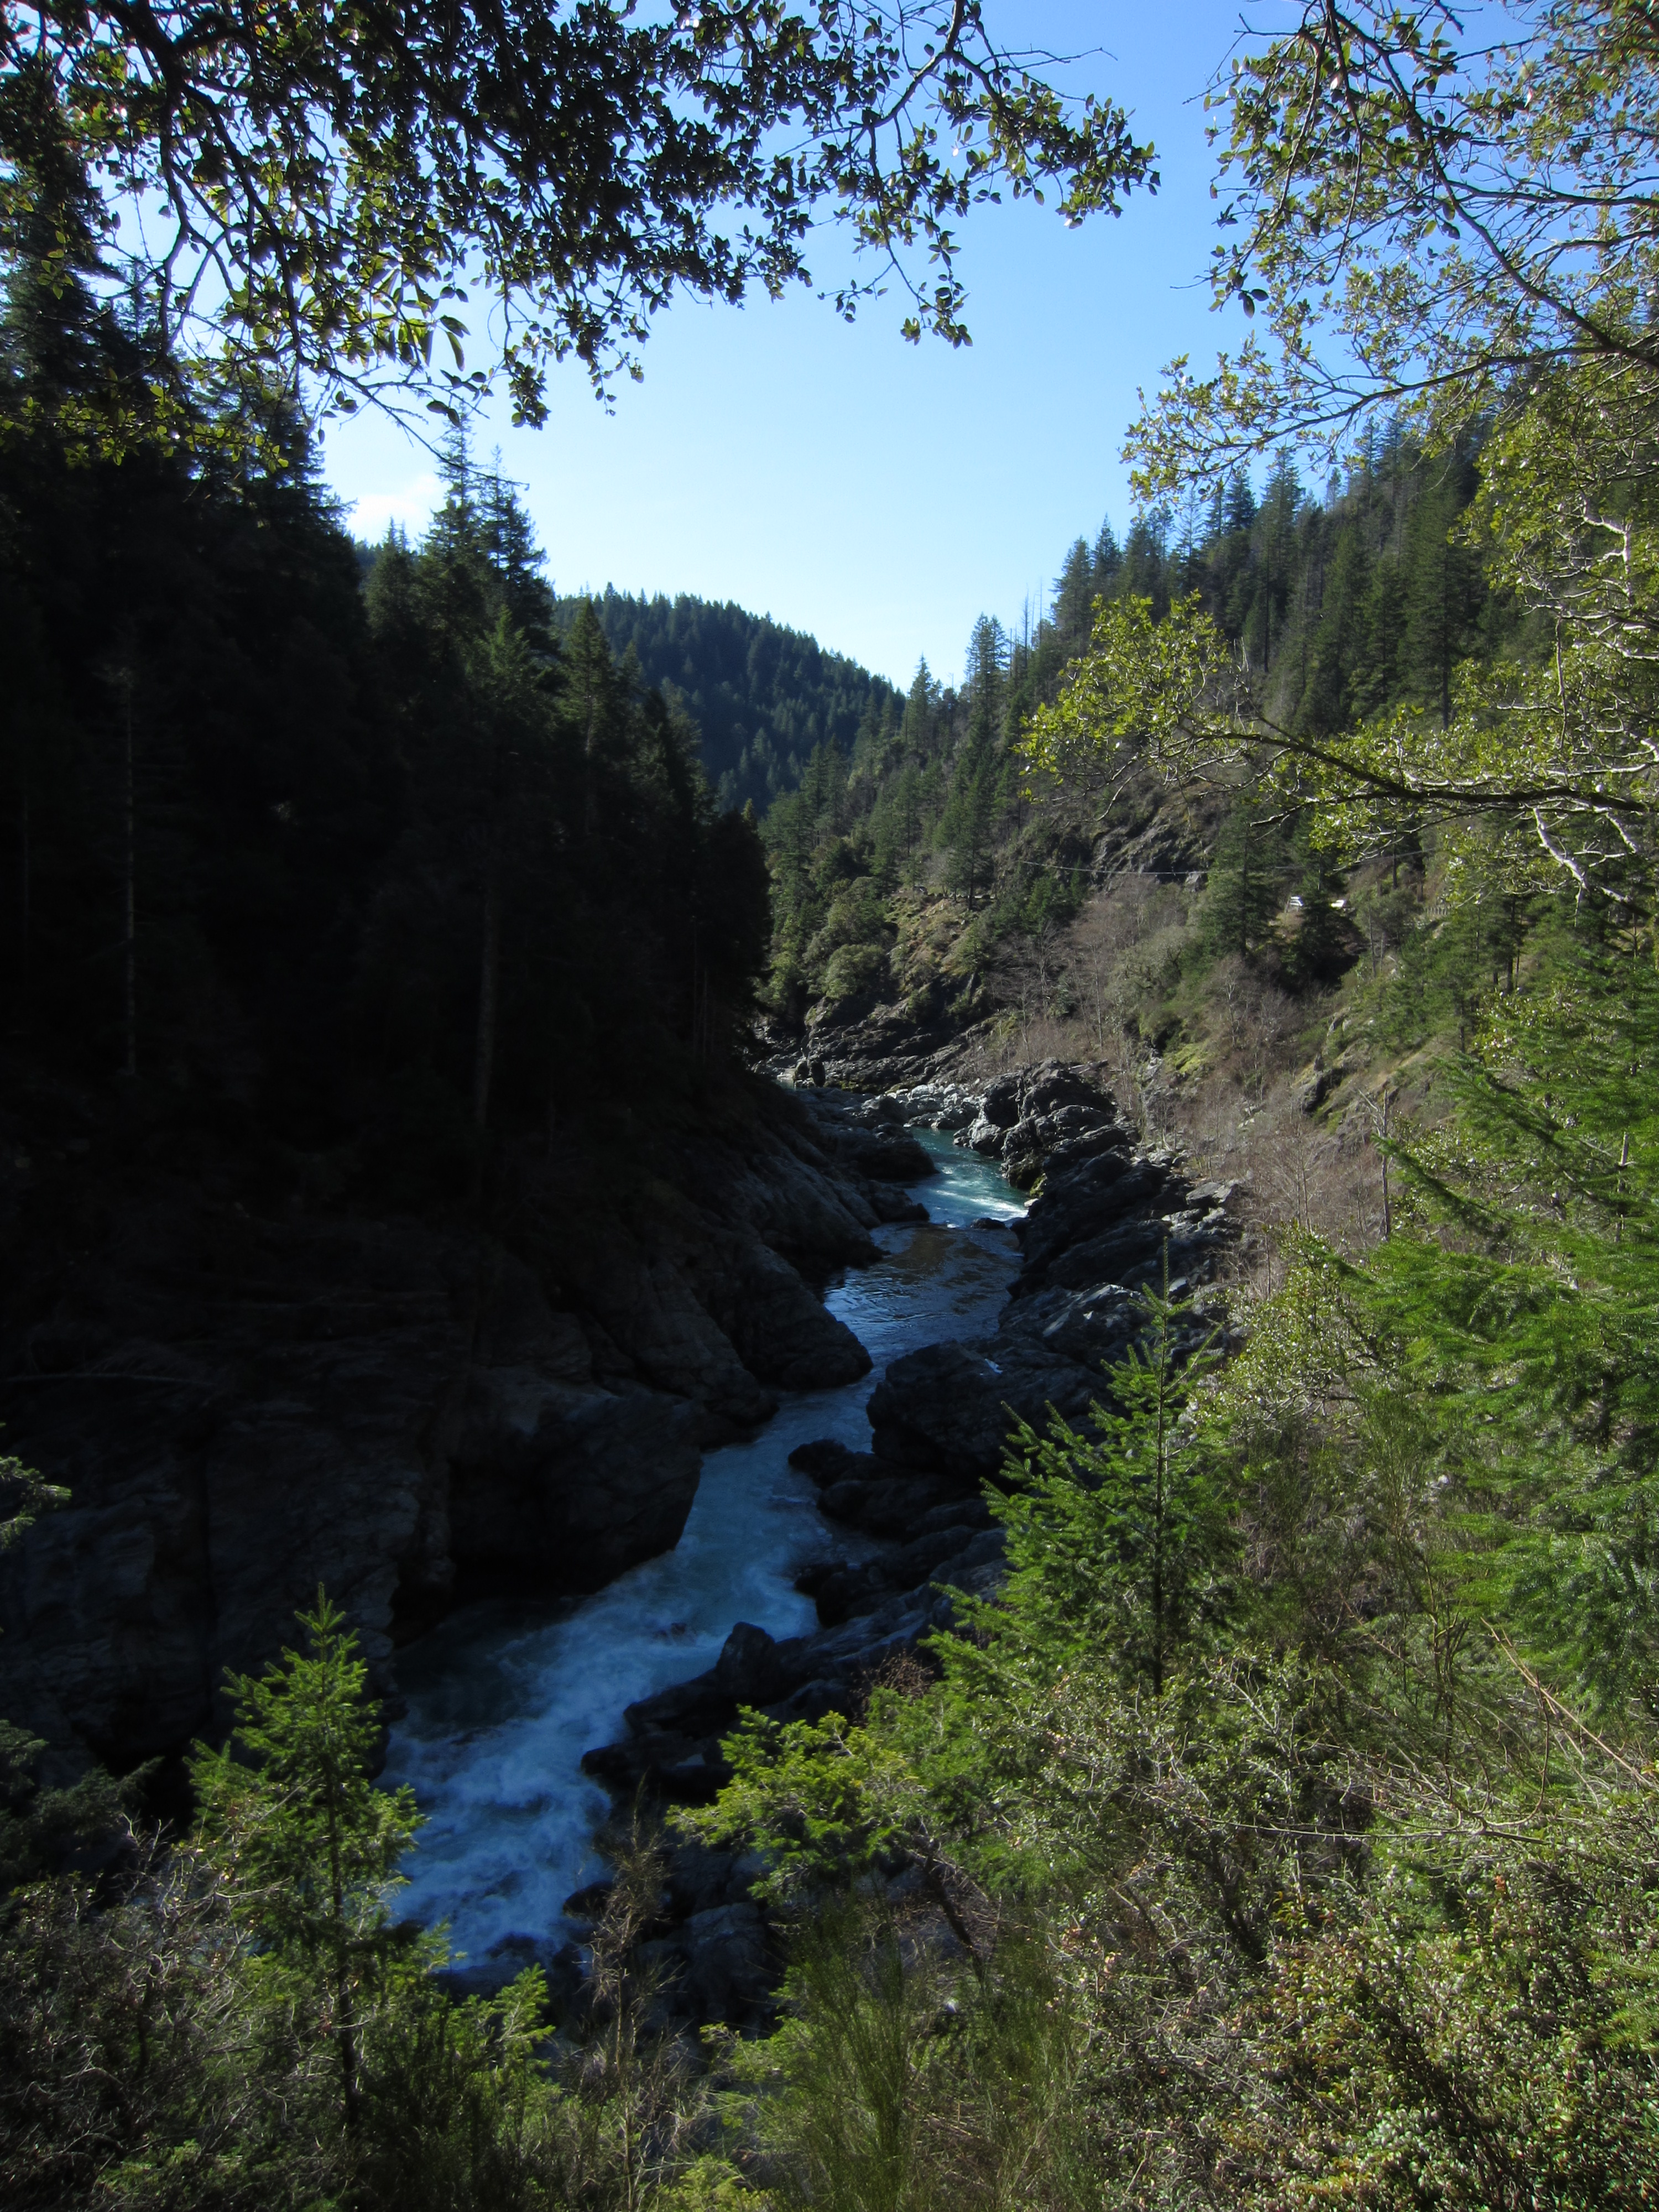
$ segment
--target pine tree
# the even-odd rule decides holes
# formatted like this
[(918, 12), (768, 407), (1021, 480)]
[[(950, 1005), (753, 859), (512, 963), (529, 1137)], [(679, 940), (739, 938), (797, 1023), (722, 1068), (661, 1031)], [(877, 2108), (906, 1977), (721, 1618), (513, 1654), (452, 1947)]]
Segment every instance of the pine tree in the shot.
[(969, 643), (965, 685), (969, 712), (967, 732), (952, 768), (950, 793), (939, 824), (938, 838), (948, 853), (946, 883), (973, 909), (977, 907), (988, 875), (991, 841), (1001, 788), (1000, 737), (1005, 705), (1007, 641), (999, 623), (988, 616), (979, 617)]
[(1340, 975), (1351, 957), (1348, 935), (1333, 901), (1340, 884), (1340, 872), (1328, 850), (1314, 842), (1314, 820), (1306, 813), (1298, 819), (1291, 840), (1291, 869), (1300, 902), (1299, 924), (1286, 962), (1291, 978), (1299, 988), (1329, 984)]
[(924, 764), (933, 757), (935, 747), (935, 720), (939, 708), (939, 688), (924, 658), (920, 659), (904, 707), (901, 732), (903, 749), (908, 757)]
[[(1000, 1645), (1045, 1651), (1057, 1668), (1071, 1655), (1109, 1656), (1128, 1683), (1143, 1682), (1160, 1698), (1184, 1649), (1214, 1608), (1227, 1542), (1227, 1500), (1188, 1415), (1196, 1387), (1213, 1363), (1206, 1339), (1197, 1340), (1189, 1304), (1170, 1295), (1166, 1261), (1164, 1288), (1140, 1295), (1142, 1332), (1122, 1363), (1108, 1370), (1109, 1391), (1091, 1410), (1091, 1436), (1055, 1418), (1044, 1437), (1022, 1421), (1010, 1441), (1006, 1497), (992, 1499), (992, 1511), (1005, 1532), (1010, 1574), (995, 1606), (975, 1609), (973, 1626), (988, 1640), (989, 1668), (994, 1671)], [(963, 1652), (951, 1669), (980, 1673)]]
[(1370, 557), (1358, 526), (1346, 526), (1337, 530), (1334, 551), (1326, 569), (1318, 617), (1310, 642), (1308, 676), (1297, 710), (1297, 726), (1320, 735), (1329, 735), (1350, 726), (1366, 688), (1364, 669), (1369, 643), (1371, 601)]
[(598, 828), (600, 777), (605, 763), (617, 744), (623, 701), (612, 653), (592, 599), (584, 601), (563, 643), (563, 696), (576, 732), (583, 767), (583, 822), (585, 836), (591, 841)]
[(848, 763), (834, 738), (814, 747), (801, 782), (804, 814), (818, 838), (839, 836), (844, 825), (848, 784)]
[(1408, 676), (1422, 698), (1439, 712), (1443, 725), (1450, 722), (1452, 673), (1467, 650), (1484, 594), (1478, 561), (1472, 549), (1455, 542), (1452, 526), (1467, 501), (1467, 489), (1460, 477), (1443, 473), (1429, 482), (1420, 494), (1407, 528), (1405, 654)]
[(1055, 581), (1052, 619), (1060, 650), (1068, 659), (1080, 653), (1087, 643), (1092, 624), (1092, 601), (1100, 586), (1097, 580), (1096, 565), (1084, 539), (1079, 537), (1069, 550), (1060, 575)]
[(1407, 576), (1398, 558), (1384, 557), (1378, 561), (1372, 570), (1365, 613), (1365, 651), (1353, 685), (1354, 705), (1360, 714), (1376, 713), (1399, 698), (1402, 685), (1407, 617)]
[(1284, 641), (1294, 575), (1297, 524), (1303, 496), (1293, 462), (1287, 453), (1279, 453), (1269, 472), (1253, 532), (1254, 570), (1257, 581), (1242, 633), (1253, 665), (1265, 673), (1273, 668)]
[(938, 830), (939, 841), (947, 852), (946, 882), (951, 890), (963, 898), (970, 911), (978, 906), (988, 876), (991, 836), (1000, 793), (999, 762), (990, 746), (968, 744), (959, 755)]
[(506, 607), (514, 625), (544, 658), (553, 655), (552, 624), (554, 611), (553, 592), (542, 574), (545, 558), (536, 542), (533, 526), (519, 497), (518, 488), (501, 475), (499, 451), (479, 489), (477, 526), (482, 549), (500, 580)]
[(1233, 805), (1216, 841), (1203, 902), (1202, 923), (1205, 942), (1216, 955), (1249, 957), (1279, 911), (1282, 896), (1283, 856), (1277, 829), (1263, 820), (1253, 801), (1243, 797)]
[(354, 2130), (362, 2114), (363, 2036), (408, 1964), (409, 1945), (392, 1926), (387, 1899), (421, 1821), (411, 1790), (382, 1790), (371, 1779), (380, 1746), (379, 1711), (365, 1694), (366, 1667), (343, 1616), (319, 1589), (315, 1611), (298, 1616), (307, 1649), (286, 1651), (262, 1678), (230, 1677), (235, 1726), (222, 1750), (198, 1744), (189, 1770), (200, 1808), (198, 1839), (256, 1943), (255, 1966), (274, 2005), (305, 1994), (301, 2018), (334, 2045), (343, 2123)]
[(1169, 610), (1170, 589), (1169, 538), (1172, 519), (1166, 507), (1157, 507), (1135, 517), (1124, 550), (1119, 587), (1123, 597), (1144, 598), (1151, 601), (1155, 617), (1161, 618)]
[(1112, 596), (1117, 589), (1123, 556), (1109, 519), (1103, 522), (1093, 549), (1094, 589), (1097, 595)]
[(1219, 526), (1224, 534), (1233, 535), (1250, 532), (1255, 520), (1258, 508), (1248, 473), (1242, 469), (1235, 469), (1228, 478), (1224, 488)]
[(999, 623), (982, 614), (975, 625), (968, 647), (964, 690), (969, 708), (968, 744), (975, 748), (996, 744), (1002, 733), (1005, 680), (1009, 655), (1009, 642)]

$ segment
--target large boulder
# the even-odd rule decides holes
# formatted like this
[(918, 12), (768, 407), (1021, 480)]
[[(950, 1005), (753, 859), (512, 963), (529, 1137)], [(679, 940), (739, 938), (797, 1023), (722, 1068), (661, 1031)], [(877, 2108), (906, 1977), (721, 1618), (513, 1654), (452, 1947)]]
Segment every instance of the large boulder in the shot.
[(701, 1463), (693, 1407), (685, 1402), (642, 1390), (620, 1395), (594, 1388), (576, 1389), (550, 1382), (532, 1369), (489, 1369), (472, 1376), (450, 1468), (449, 1551), (466, 1595), (495, 1590), (587, 1591), (599, 1589), (634, 1564), (672, 1548), (679, 1540), (697, 1489)]
[(814, 1297), (793, 1266), (756, 1239), (710, 1240), (691, 1261), (692, 1276), (702, 1304), (719, 1325), (746, 1371), (767, 1383), (791, 1390), (832, 1389), (856, 1380), (870, 1370), (871, 1357), (851, 1330)]
[(942, 1080), (920, 1083), (894, 1095), (909, 1127), (924, 1127), (952, 1133), (969, 1127), (978, 1115), (978, 1103), (973, 1093), (957, 1084)]
[(958, 1142), (981, 1158), (1001, 1158), (1007, 1138), (1008, 1127), (991, 1119), (982, 1110), (958, 1139)]
[(988, 1088), (981, 1103), (981, 1116), (993, 1127), (1006, 1130), (1013, 1127), (1020, 1118), (1024, 1077), (1017, 1073), (997, 1079)]
[(1082, 1415), (1098, 1386), (1097, 1379), (1068, 1360), (1031, 1346), (996, 1341), (979, 1346), (950, 1344), (928, 1346), (891, 1363), (869, 1403), (875, 1456), (892, 1464), (945, 1477), (959, 1489), (973, 1494), (1004, 1465), (1009, 1436), (1018, 1419), (1043, 1429), (1052, 1409), (1071, 1419)]
[(1118, 1122), (1115, 1100), (1088, 1071), (1073, 1064), (1046, 1061), (1034, 1067), (1013, 1071), (997, 1079), (985, 1091), (976, 1117), (957, 1135), (956, 1142), (983, 1157), (1001, 1158), (1007, 1180), (1016, 1189), (1030, 1190), (1056, 1162), (1064, 1166), (1111, 1146), (1126, 1151), (1132, 1142), (1130, 1132)]
[(813, 1098), (817, 1139), (838, 1167), (872, 1184), (914, 1184), (931, 1177), (937, 1170), (930, 1156), (908, 1129), (906, 1110), (899, 1097), (881, 1093), (872, 1097), (829, 1091)]
[[(1143, 1224), (1159, 1219), (1170, 1185), (1170, 1174), (1166, 1164), (1111, 1149), (1083, 1161), (1048, 1183), (1030, 1207), (1022, 1227), (1023, 1267), (1012, 1292), (1015, 1300), (1029, 1297), (1047, 1284), (1052, 1271), (1066, 1254), (1128, 1221)], [(1103, 1266), (1095, 1280), (1110, 1280), (1109, 1267)]]
[[(689, 1239), (645, 1241), (619, 1228), (593, 1238), (578, 1262), (577, 1285), (581, 1300), (626, 1361), (625, 1375), (660, 1390), (695, 1401), (712, 1415), (739, 1426), (754, 1426), (776, 1410), (777, 1399), (752, 1373), (690, 1277), (690, 1250), (673, 1249)], [(723, 1275), (713, 1258), (705, 1258), (705, 1279)], [(736, 1294), (727, 1278), (720, 1286), (735, 1305)]]
[[(224, 1670), (258, 1671), (293, 1635), (294, 1613), (325, 1585), (357, 1627), (377, 1692), (390, 1691), (394, 1642), (440, 1614), (453, 1595), (452, 1457), (465, 1425), (469, 1375), (483, 1375), (497, 1345), (546, 1391), (614, 1402), (589, 1382), (586, 1342), (511, 1255), (407, 1222), (264, 1221), (175, 1192), (127, 1212), (15, 1351), (7, 1443), (70, 1490), (70, 1502), (0, 1558), (0, 1712), (46, 1740), (52, 1771), (71, 1771), (90, 1755), (120, 1767), (179, 1747), (222, 1723)], [(654, 1543), (681, 1507), (643, 1516)], [(623, 1534), (614, 1551), (625, 1565), (635, 1556)]]

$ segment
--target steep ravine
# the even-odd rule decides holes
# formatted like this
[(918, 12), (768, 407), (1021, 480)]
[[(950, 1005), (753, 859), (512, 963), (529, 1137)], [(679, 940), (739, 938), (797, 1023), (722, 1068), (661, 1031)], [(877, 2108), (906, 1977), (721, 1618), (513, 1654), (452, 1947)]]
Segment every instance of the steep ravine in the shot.
[[(826, 1150), (923, 1141), (942, 1173), (916, 1190), (930, 1221), (878, 1232), (883, 1256), (831, 1291), (830, 1309), (856, 1328), (878, 1364), (867, 1380), (789, 1401), (759, 1437), (713, 1455), (680, 1547), (574, 1608), (458, 1616), (410, 1658), (410, 1711), (392, 1741), (392, 1771), (415, 1784), (431, 1823), (411, 1866), (414, 1910), (451, 1921), (471, 1976), (485, 1984), (538, 1954), (574, 1977), (582, 1917), (603, 1890), (591, 1844), (609, 1790), (621, 1806), (706, 1800), (723, 1778), (720, 1740), (746, 1704), (785, 1720), (855, 1710), (877, 1673), (952, 1616), (950, 1589), (994, 1589), (1002, 1553), (981, 1491), (1000, 1464), (1012, 1410), (1041, 1424), (1050, 1407), (1080, 1415), (1137, 1323), (1134, 1289), (1163, 1272), (1201, 1292), (1228, 1234), (1224, 1191), (1187, 1185), (1172, 1161), (1137, 1152), (1107, 1097), (1081, 1070), (1044, 1067), (1009, 1078), (978, 1099), (935, 1085), (874, 1098), (811, 1092)], [(763, 1915), (747, 1894), (754, 1869), (733, 1856), (683, 1844), (672, 1850), (657, 1948), (678, 2009), (694, 2018), (738, 2018), (764, 2002), (777, 1968)], [(1027, 1212), (1007, 1174), (1042, 1186)]]
[(292, 1636), (294, 1613), (325, 1583), (362, 1636), (375, 1689), (397, 1710), (396, 1650), (470, 1596), (592, 1591), (676, 1543), (696, 1492), (701, 1452), (752, 1432), (788, 1390), (844, 1385), (868, 1371), (868, 1354), (816, 1293), (838, 1269), (873, 1261), (880, 1224), (917, 1211), (890, 1176), (917, 1170), (919, 1155), (888, 1147), (840, 1159), (800, 1103), (764, 1080), (741, 1079), (622, 1147), (606, 1129), (500, 1161), (486, 1206), (383, 1218), (267, 1205), (244, 1157), (208, 1152), (188, 1175), (110, 1112), (45, 1102), (33, 1129), (14, 1128), (0, 1160), (0, 1218), (9, 1253), (0, 1339), (0, 1438), (71, 1497), (0, 1559), (0, 1714), (46, 1741), (47, 1776), (68, 1776), (94, 1758), (122, 1771), (222, 1725), (224, 1669), (258, 1669)]
[[(409, 1710), (390, 1741), (388, 1778), (413, 1783), (429, 1823), (409, 1865), (408, 1908), (427, 1919), (445, 1918), (482, 1981), (580, 1932), (562, 1917), (564, 1899), (599, 1870), (591, 1838), (608, 1805), (595, 1765), (629, 1790), (632, 1780), (583, 1755), (623, 1729), (625, 1711), (717, 1664), (740, 1621), (736, 1648), (792, 1650), (817, 1626), (817, 1611), (796, 1579), (835, 1558), (869, 1559), (892, 1547), (825, 1522), (811, 1479), (790, 1466), (791, 1452), (829, 1436), (852, 1451), (867, 1434), (870, 1391), (887, 1362), (915, 1346), (981, 1334), (994, 1326), (1018, 1262), (1009, 1225), (1024, 1208), (994, 1170), (935, 1135), (927, 1143), (940, 1171), (914, 1188), (930, 1219), (876, 1231), (880, 1255), (830, 1290), (829, 1310), (854, 1330), (877, 1364), (874, 1372), (840, 1389), (792, 1395), (758, 1435), (710, 1453), (687, 1525), (675, 1550), (637, 1566), (592, 1597), (564, 1605), (499, 1602), (463, 1610), (409, 1651), (399, 1665)], [(669, 1787), (701, 1795), (714, 1774), (705, 1744), (678, 1735), (671, 1755), (659, 1732), (641, 1748), (682, 1768)], [(848, 1623), (844, 1661), (883, 1637), (878, 1623)]]
[[(787, 1717), (855, 1709), (875, 1673), (951, 1616), (948, 1588), (994, 1589), (1001, 1552), (981, 1492), (1000, 1465), (1011, 1416), (1080, 1415), (1135, 1327), (1134, 1290), (1161, 1273), (1200, 1290), (1229, 1237), (1225, 1190), (1188, 1186), (1173, 1159), (1139, 1152), (1089, 1071), (1045, 1064), (968, 1093), (936, 1077), (878, 1096), (746, 1079), (714, 1112), (644, 1132), (622, 1168), (617, 1148), (508, 1162), (489, 1222), (262, 1213), (216, 1181), (110, 1176), (106, 1214), (85, 1249), (12, 1279), (4, 1341), (6, 1443), (74, 1493), (0, 1562), (0, 1713), (46, 1738), (57, 1772), (171, 1753), (223, 1723), (222, 1670), (257, 1668), (291, 1636), (293, 1614), (324, 1583), (355, 1620), (392, 1724), (389, 1771), (415, 1783), (430, 1821), (413, 1864), (412, 1909), (451, 1922), (475, 1976), (496, 1982), (530, 1954), (572, 1966), (596, 1827), (608, 1801), (705, 1799), (722, 1778), (720, 1742), (743, 1703)], [(684, 2013), (736, 2018), (763, 2001), (776, 1965), (741, 1861), (685, 1845), (672, 1853), (660, 1945)]]

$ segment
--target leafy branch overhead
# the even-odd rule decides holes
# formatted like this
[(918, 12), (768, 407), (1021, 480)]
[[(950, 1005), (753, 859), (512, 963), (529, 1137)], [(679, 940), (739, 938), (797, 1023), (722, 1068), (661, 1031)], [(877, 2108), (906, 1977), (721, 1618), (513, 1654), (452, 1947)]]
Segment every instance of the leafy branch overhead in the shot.
[(1224, 234), (1211, 264), (1216, 303), (1238, 302), (1256, 328), (1205, 378), (1180, 360), (1130, 435), (1147, 490), (1218, 472), (1288, 438), (1337, 451), (1378, 412), (1407, 411), (1434, 443), (1485, 412), (1523, 405), (1561, 372), (1592, 369), (1607, 396), (1650, 393), (1656, 366), (1649, 322), (1659, 201), (1659, 40), (1650, 9), (1631, 0), (1531, 0), (1455, 12), (1438, 0), (1407, 6), (1308, 0), (1292, 32), (1233, 57), (1207, 96), (1223, 153), (1216, 191)]
[[(574, 355), (599, 386), (636, 362), (652, 316), (679, 292), (732, 302), (811, 280), (807, 242), (823, 221), (844, 222), (911, 295), (906, 331), (967, 342), (953, 223), (986, 198), (1055, 196), (1066, 222), (1119, 207), (1122, 192), (1158, 180), (1121, 109), (1107, 101), (1066, 102), (1037, 72), (1049, 58), (1010, 55), (988, 33), (975, 0), (895, 0), (886, 7), (827, 3), (799, 15), (772, 0), (726, 0), (648, 21), (605, 0), (474, 0), (453, 8), (418, 0), (391, 15), (367, 0), (227, 8), (210, 0), (28, 8), (5, 0), (3, 191), (21, 203), (44, 145), (66, 143), (125, 221), (119, 240), (164, 349), (313, 380), (326, 406), (343, 410), (420, 386), (440, 414), (455, 414), (503, 370), (519, 418), (540, 422), (548, 369)], [(847, 278), (833, 295), (844, 316), (881, 281)]]
[(1624, 0), (1535, 0), (1456, 15), (1437, 0), (1407, 8), (1310, 0), (1291, 32), (1237, 53), (1209, 97), (1225, 118), (1214, 300), (1241, 304), (1256, 327), (1205, 377), (1178, 359), (1127, 437), (1142, 495), (1225, 493), (1258, 458), (1314, 451), (1364, 473), (1376, 440), (1407, 437), (1450, 477), (1478, 451), (1480, 487), (1468, 514), (1442, 538), (1447, 575), (1479, 549), (1490, 588), (1524, 617), (1517, 651), (1456, 673), (1445, 655), (1439, 700), (1351, 720), (1340, 733), (1273, 717), (1263, 675), (1193, 600), (1159, 634), (1146, 605), (1105, 606), (1070, 690), (1036, 719), (1027, 748), (1031, 766), (1050, 775), (1146, 746), (1165, 773), (1267, 780), (1286, 807), (1317, 806), (1327, 844), (1376, 850), (1402, 812), (1417, 825), (1500, 815), (1519, 874), (1553, 872), (1626, 902), (1650, 872), (1659, 563), (1653, 303), (1659, 267), (1659, 44), (1651, 9)]
[(1099, 763), (1125, 776), (1146, 765), (1173, 781), (1259, 779), (1283, 811), (1316, 806), (1322, 842), (1360, 854), (1386, 847), (1405, 808), (1417, 823), (1460, 823), (1483, 814), (1517, 818), (1544, 862), (1619, 896), (1617, 875), (1643, 853), (1655, 774), (1644, 684), (1636, 684), (1626, 657), (1595, 636), (1568, 638), (1541, 667), (1513, 661), (1462, 669), (1444, 721), (1419, 704), (1402, 704), (1335, 735), (1272, 716), (1248, 665), (1196, 594), (1174, 603), (1161, 622), (1146, 599), (1100, 601), (1088, 650), (1060, 697), (1035, 714), (1022, 741), (1025, 766), (1039, 779), (1064, 781)]

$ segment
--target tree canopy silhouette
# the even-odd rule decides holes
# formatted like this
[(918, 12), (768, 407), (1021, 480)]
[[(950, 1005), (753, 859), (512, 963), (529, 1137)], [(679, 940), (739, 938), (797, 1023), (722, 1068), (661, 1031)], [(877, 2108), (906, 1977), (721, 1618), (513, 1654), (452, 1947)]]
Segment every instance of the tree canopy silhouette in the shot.
[[(636, 362), (652, 315), (679, 291), (730, 301), (808, 281), (807, 238), (825, 215), (846, 224), (890, 275), (915, 250), (927, 267), (907, 275), (908, 333), (966, 339), (951, 223), (981, 199), (1055, 192), (1067, 222), (1117, 205), (1124, 190), (1157, 180), (1121, 109), (1107, 100), (1065, 101), (1038, 73), (1045, 58), (1006, 52), (986, 27), (977, 0), (836, 1), (796, 14), (774, 0), (728, 0), (643, 19), (607, 0), (415, 0), (246, 5), (240, 0), (52, 0), (28, 8), (0, 7), (0, 161), (19, 179), (44, 137), (66, 137), (114, 210), (143, 214), (121, 240), (165, 358), (219, 359), (313, 381), (338, 410), (423, 386), (428, 406), (454, 415), (503, 370), (518, 416), (539, 422), (548, 367), (574, 355), (599, 383)], [(834, 303), (847, 316), (880, 277), (843, 282)], [(476, 357), (487, 316), (492, 365)]]

